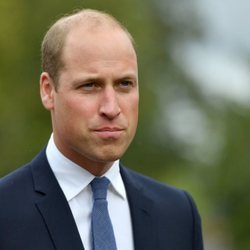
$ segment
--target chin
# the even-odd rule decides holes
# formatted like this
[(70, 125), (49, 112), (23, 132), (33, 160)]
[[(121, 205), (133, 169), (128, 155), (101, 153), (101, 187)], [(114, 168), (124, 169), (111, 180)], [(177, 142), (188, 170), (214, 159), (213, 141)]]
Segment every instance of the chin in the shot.
[(122, 154), (107, 154), (103, 155), (103, 156), (99, 158), (101, 162), (113, 162), (121, 158)]
[(104, 150), (99, 156), (100, 161), (105, 162), (112, 162), (117, 160), (121, 158), (125, 151), (122, 150), (120, 151), (109, 149), (108, 150)]

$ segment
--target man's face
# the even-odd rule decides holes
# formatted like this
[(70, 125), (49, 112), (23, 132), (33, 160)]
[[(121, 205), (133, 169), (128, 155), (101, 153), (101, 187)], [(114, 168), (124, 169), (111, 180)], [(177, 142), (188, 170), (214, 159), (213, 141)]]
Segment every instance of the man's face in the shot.
[(133, 139), (137, 126), (139, 94), (138, 85), (137, 61), (135, 52), (129, 39), (123, 31), (116, 29), (105, 28), (94, 33), (84, 30), (80, 27), (71, 30), (66, 39), (62, 57), (65, 66), (60, 73), (57, 92), (53, 87), (51, 95), (52, 103), (50, 107), (52, 118), (54, 137), (56, 144), (60, 151), (73, 161), (92, 171), (92, 168), (109, 167), (113, 161), (121, 157)]

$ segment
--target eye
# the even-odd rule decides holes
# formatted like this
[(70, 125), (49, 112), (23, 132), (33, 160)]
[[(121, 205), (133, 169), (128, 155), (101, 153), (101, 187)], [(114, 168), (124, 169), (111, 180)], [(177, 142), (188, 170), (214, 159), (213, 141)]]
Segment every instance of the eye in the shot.
[(133, 87), (134, 83), (133, 81), (128, 79), (123, 79), (125, 80), (121, 80), (119, 84), (120, 87), (124, 89), (127, 89)]
[(85, 83), (81, 85), (81, 88), (87, 89), (91, 89), (95, 87), (95, 83), (93, 82), (87, 82), (89, 83)]
[(100, 87), (98, 83), (94, 81), (92, 81), (84, 83), (79, 86), (79, 89), (86, 91), (91, 91), (96, 90)]

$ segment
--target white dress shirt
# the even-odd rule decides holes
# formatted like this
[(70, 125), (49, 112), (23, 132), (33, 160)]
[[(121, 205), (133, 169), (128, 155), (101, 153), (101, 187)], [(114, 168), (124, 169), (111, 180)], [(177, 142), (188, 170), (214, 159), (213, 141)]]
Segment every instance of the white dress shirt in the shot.
[[(89, 184), (95, 177), (94, 175), (65, 157), (58, 149), (55, 144), (52, 135), (47, 146), (46, 153), (49, 163), (69, 204), (79, 232), (85, 250), (92, 250), (91, 227), (91, 213), (93, 204), (91, 188)], [(133, 250), (134, 248), (131, 216), (125, 188), (120, 173), (119, 161), (115, 161), (113, 165), (104, 175), (110, 180), (111, 184), (109, 187), (107, 195), (109, 213), (112, 223), (116, 240), (117, 248), (119, 250)]]

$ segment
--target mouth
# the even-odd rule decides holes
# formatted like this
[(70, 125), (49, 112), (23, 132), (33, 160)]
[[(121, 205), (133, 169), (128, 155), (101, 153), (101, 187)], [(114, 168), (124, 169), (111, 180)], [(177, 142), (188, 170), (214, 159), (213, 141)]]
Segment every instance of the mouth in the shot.
[(124, 128), (116, 127), (101, 127), (103, 128), (94, 129), (93, 132), (100, 138), (106, 140), (110, 139), (114, 139), (115, 140), (120, 138), (125, 131), (125, 129)]

